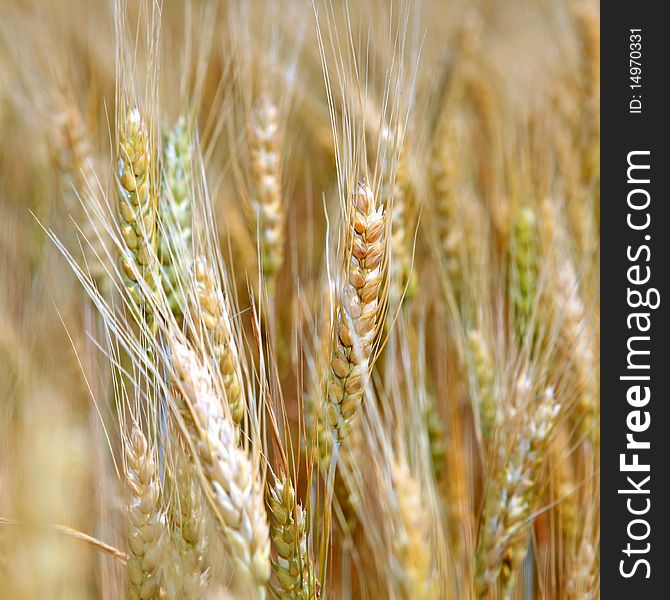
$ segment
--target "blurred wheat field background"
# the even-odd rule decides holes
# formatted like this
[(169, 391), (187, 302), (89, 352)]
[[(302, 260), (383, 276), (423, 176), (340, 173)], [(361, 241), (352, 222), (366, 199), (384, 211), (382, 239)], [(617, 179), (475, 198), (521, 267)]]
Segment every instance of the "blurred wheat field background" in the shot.
[(546, 599), (599, 599), (599, 265), (600, 107), (599, 4), (587, 1), (273, 0), (108, 0), (0, 0), (0, 598), (223, 599), (233, 598)]

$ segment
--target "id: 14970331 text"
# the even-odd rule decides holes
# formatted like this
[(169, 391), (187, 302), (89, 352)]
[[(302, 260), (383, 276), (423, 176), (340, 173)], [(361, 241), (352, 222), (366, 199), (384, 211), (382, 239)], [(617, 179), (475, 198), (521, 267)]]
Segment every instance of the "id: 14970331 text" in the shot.
[(629, 42), (629, 69), (630, 87), (632, 91), (629, 107), (630, 114), (642, 114), (642, 29), (630, 29)]

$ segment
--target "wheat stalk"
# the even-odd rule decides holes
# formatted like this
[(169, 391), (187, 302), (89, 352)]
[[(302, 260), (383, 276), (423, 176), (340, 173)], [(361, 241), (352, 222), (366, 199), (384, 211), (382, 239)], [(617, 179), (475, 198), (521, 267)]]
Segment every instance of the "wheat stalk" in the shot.
[(364, 435), (362, 426), (358, 422), (348, 437), (346, 445), (342, 448), (338, 458), (338, 470), (335, 475), (334, 482), (334, 495), (339, 511), (339, 524), (346, 536), (345, 545), (351, 545), (354, 532), (358, 525), (358, 513), (361, 501), (360, 494), (360, 484), (357, 480), (360, 476), (360, 466), (362, 458)]
[(581, 175), (584, 185), (589, 186), (597, 183), (600, 173), (600, 36), (599, 14), (596, 9), (585, 4), (576, 9), (575, 15), (582, 59), (581, 63), (583, 67), (580, 76), (581, 92), (585, 101), (581, 107), (582, 121), (581, 137), (582, 153), (582, 170)]
[(454, 406), (451, 411), (448, 421), (448, 429), (449, 441), (446, 454), (446, 468), (441, 491), (444, 497), (447, 511), (447, 531), (454, 559), (459, 568), (465, 573), (471, 572), (471, 559), (474, 543), (474, 533), (475, 525), (474, 520), (472, 479), (467, 464), (464, 460), (466, 453), (466, 442), (464, 438), (464, 412), (462, 406)]
[(555, 509), (557, 514), (558, 528), (562, 535), (568, 552), (572, 552), (577, 545), (575, 541), (578, 535), (579, 519), (579, 510), (576, 491), (576, 479), (574, 469), (569, 457), (564, 455), (570, 437), (563, 427), (557, 430), (556, 441), (549, 447), (549, 456), (551, 468), (552, 492), (552, 499), (558, 502)]

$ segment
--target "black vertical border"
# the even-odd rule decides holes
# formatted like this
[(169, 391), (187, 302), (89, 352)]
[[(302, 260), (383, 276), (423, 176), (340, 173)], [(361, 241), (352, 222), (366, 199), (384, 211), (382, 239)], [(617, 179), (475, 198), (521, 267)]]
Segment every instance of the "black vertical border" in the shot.
[[(670, 26), (661, 13), (665, 3), (648, 1), (624, 2), (607, 0), (601, 3), (601, 391), (601, 595), (603, 599), (630, 598), (634, 600), (670, 598), (670, 430), (670, 392), (667, 381), (670, 370), (670, 338), (665, 308), (670, 299), (668, 284), (670, 277), (670, 222), (667, 205), (670, 200), (665, 179), (670, 175), (670, 161), (666, 140), (670, 99), (664, 92), (670, 82)], [(632, 563), (623, 552), (628, 542), (627, 525), (635, 517), (628, 512), (625, 496), (617, 491), (627, 487), (626, 475), (619, 470), (619, 454), (625, 451), (627, 429), (626, 416), (631, 409), (626, 400), (627, 382), (618, 380), (625, 373), (628, 331), (626, 316), (636, 310), (627, 308), (626, 296), (628, 260), (626, 254), (628, 243), (636, 247), (646, 233), (651, 234), (651, 285), (661, 292), (661, 306), (651, 313), (651, 401), (647, 408), (651, 413), (651, 427), (647, 432), (652, 450), (640, 452), (640, 459), (650, 459), (651, 510), (645, 517), (651, 525), (651, 536), (644, 542), (630, 542), (642, 547), (647, 540), (651, 545), (649, 555), (637, 555), (650, 561), (652, 577), (645, 579), (645, 568), (638, 569), (636, 576), (626, 579), (620, 573), (620, 560), (627, 559), (628, 568)], [(647, 188), (651, 195), (651, 228), (646, 232), (633, 232), (626, 226), (628, 185), (626, 174), (628, 153), (635, 150), (651, 150), (651, 183)], [(642, 114), (629, 115), (629, 102), (635, 92), (630, 87), (629, 70), (630, 28), (642, 28)]]

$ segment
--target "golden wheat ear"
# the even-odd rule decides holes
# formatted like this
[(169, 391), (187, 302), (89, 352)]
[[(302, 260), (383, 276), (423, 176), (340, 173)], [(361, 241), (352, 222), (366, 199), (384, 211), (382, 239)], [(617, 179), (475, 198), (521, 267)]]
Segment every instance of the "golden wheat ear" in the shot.
[(90, 134), (82, 115), (76, 105), (68, 104), (56, 117), (53, 142), (57, 165), (61, 180), (61, 184), (65, 207), (70, 214), (83, 238), (82, 247), (83, 255), (89, 274), (99, 288), (104, 288), (107, 284), (104, 260), (106, 256), (107, 237), (105, 233), (105, 223), (97, 211), (95, 205), (100, 203), (97, 177), (94, 166), (93, 152), (90, 141)]
[(479, 536), (476, 560), (475, 586), (477, 598), (483, 598), (499, 584), (504, 598), (514, 584), (518, 569), (528, 549), (528, 539), (532, 523), (531, 519), (541, 488), (537, 481), (540, 470), (544, 463), (549, 441), (558, 419), (561, 407), (555, 399), (553, 388), (547, 388), (535, 401), (530, 381), (526, 375), (522, 375), (517, 384), (517, 392), (523, 400), (518, 408), (511, 409), (510, 422), (506, 426), (513, 434), (513, 439), (504, 444), (510, 446), (509, 452), (505, 452), (503, 447), (492, 464), (497, 471), (490, 472)]
[(271, 293), (274, 289), (276, 276), (283, 264), (284, 256), (286, 209), (285, 200), (282, 196), (281, 177), (281, 143), (279, 110), (267, 94), (262, 97), (254, 111), (249, 128), (249, 139), (251, 155), (252, 187), (252, 207), (257, 220), (253, 227), (258, 233), (259, 260), (266, 283)]
[(175, 467), (172, 473), (171, 483), (175, 491), (170, 507), (169, 516), (172, 524), (171, 547), (172, 553), (164, 575), (164, 590), (166, 600), (201, 600), (206, 596), (210, 575), (206, 562), (206, 556), (209, 540), (205, 518), (205, 508), (200, 485), (194, 465), (187, 459), (182, 450), (178, 448)]
[(206, 484), (207, 495), (225, 536), (240, 584), (255, 598), (265, 598), (266, 585), (270, 575), (270, 540), (261, 482), (251, 459), (237, 444), (237, 429), (224, 406), (209, 369), (189, 346), (181, 341), (176, 333), (170, 340), (172, 379), (180, 395), (178, 407), (186, 424), (189, 446), (194, 449)]
[(489, 439), (494, 428), (498, 408), (496, 394), (495, 367), (488, 342), (480, 330), (474, 329), (468, 332), (468, 349), (472, 363), (473, 377), (477, 394), (477, 408), (481, 433), (485, 440)]
[(221, 377), (226, 398), (233, 421), (238, 425), (242, 423), (246, 408), (240, 356), (235, 339), (235, 334), (227, 305), (221, 287), (217, 282), (216, 275), (203, 258), (199, 256), (194, 263), (195, 275), (195, 297), (192, 302), (197, 316), (201, 319), (209, 339), (212, 359)]
[(302, 600), (315, 600), (320, 597), (319, 584), (315, 577), (314, 569), (307, 545), (307, 517), (305, 509), (297, 502), (292, 482), (287, 475), (274, 478), (274, 483), (268, 487), (268, 499), (271, 539), (276, 556), (272, 563), (273, 579), (271, 585), (275, 598), (298, 598)]
[(391, 236), (390, 243), (391, 255), (389, 279), (389, 302), (396, 310), (402, 298), (407, 301), (412, 299), (416, 293), (416, 275), (413, 269), (412, 232), (413, 221), (411, 211), (412, 193), (412, 183), (409, 176), (408, 153), (406, 141), (400, 150), (397, 162), (397, 172), (393, 178), (390, 195), (392, 199), (391, 218)]
[(420, 491), (420, 487), (412, 476), (406, 462), (396, 462), (391, 467), (391, 472), (394, 494), (391, 500), (393, 524), (393, 539), (392, 544), (393, 566), (392, 573), (398, 597), (405, 600), (415, 599), (420, 600), (428, 600), (435, 597), (435, 582), (431, 573), (430, 536), (430, 521)]
[(153, 452), (142, 432), (138, 427), (134, 427), (131, 433), (129, 442), (126, 447), (126, 476), (129, 492), (126, 510), (128, 545), (129, 551), (127, 563), (128, 591), (130, 600), (159, 600), (165, 548), (167, 540), (166, 519), (160, 507), (160, 490), (158, 478), (158, 469)]
[(138, 109), (132, 108), (126, 113), (121, 122), (118, 141), (115, 178), (118, 201), (118, 216), (120, 230), (124, 245), (120, 259), (125, 286), (131, 298), (139, 310), (143, 311), (147, 320), (151, 322), (153, 315), (152, 303), (146, 301), (145, 294), (155, 291), (157, 282), (156, 243), (157, 208), (155, 192), (151, 189), (150, 164), (151, 156), (149, 146), (148, 131)]
[(372, 190), (367, 182), (361, 180), (353, 197), (349, 225), (350, 255), (346, 260), (336, 309), (335, 334), (331, 351), (330, 372), (327, 385), (326, 420), (335, 440), (340, 443), (346, 438), (351, 429), (354, 417), (360, 406), (369, 377), (370, 362), (384, 312), (383, 299), (386, 274), (386, 217), (383, 206), (377, 206)]

